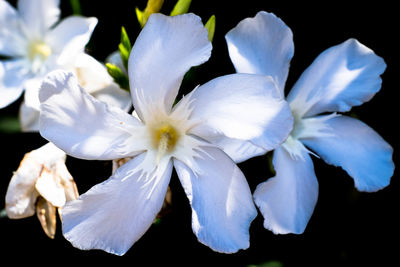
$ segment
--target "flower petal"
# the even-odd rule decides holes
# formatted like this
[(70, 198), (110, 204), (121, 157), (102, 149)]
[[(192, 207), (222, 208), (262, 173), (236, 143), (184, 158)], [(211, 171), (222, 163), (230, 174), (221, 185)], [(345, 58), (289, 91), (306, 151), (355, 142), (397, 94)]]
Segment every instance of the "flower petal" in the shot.
[(47, 236), (52, 239), (54, 238), (56, 231), (56, 208), (52, 204), (41, 197), (39, 197), (37, 201), (36, 208), (36, 213), (39, 220), (41, 224), (42, 228)]
[(152, 14), (137, 39), (132, 49), (128, 65), (131, 92), (135, 109), (138, 113), (139, 117), (143, 119), (143, 111), (146, 109), (146, 105), (141, 105), (137, 95), (144, 94), (145, 99), (144, 103), (151, 103), (159, 99), (163, 102), (166, 111), (169, 112), (175, 99), (182, 80), (186, 72), (192, 67), (207, 61), (210, 56), (212, 47), (208, 39), (208, 33), (201, 21), (200, 17), (193, 14), (187, 14), (171, 17), (160, 14)]
[(318, 183), (314, 171), (312, 160), (306, 151), (302, 150), (302, 156), (294, 160), (281, 145), (274, 151), (273, 162), (276, 172), (276, 176), (258, 185), (254, 193), (254, 199), (264, 218), (264, 227), (272, 231), (276, 234), (283, 234), (292, 233), (299, 234), (303, 233), (312, 214), (318, 198)]
[(162, 206), (166, 193), (172, 170), (172, 161), (168, 161), (157, 169), (149, 179), (142, 177), (142, 171), (139, 166), (147, 155), (143, 153), (119, 168), (114, 175), (104, 182), (93, 187), (87, 192), (80, 196), (78, 200), (68, 202), (62, 210), (63, 232), (64, 236), (76, 247), (83, 249), (101, 249), (113, 254), (122, 255), (145, 233), (152, 223)]
[(288, 73), (291, 58), (293, 57), (294, 52), (293, 35), (289, 27), (286, 26), (284, 22), (273, 14), (261, 11), (253, 18), (248, 18), (243, 20), (225, 36), (228, 46), (229, 54), (237, 72), (242, 73), (262, 74), (272, 76), (277, 84), (283, 96), (285, 83)]
[(253, 144), (249, 141), (231, 138), (227, 138), (226, 136), (222, 135), (216, 135), (212, 136), (207, 136), (209, 142), (222, 149), (234, 162), (239, 163), (244, 161), (250, 158), (262, 155), (267, 152), (263, 149)]
[(56, 180), (55, 173), (51, 170), (47, 169), (43, 169), (41, 173), (36, 182), (35, 187), (41, 196), (49, 202), (56, 207), (62, 207), (66, 203), (66, 199), (64, 190), (60, 183), (59, 185)]
[(199, 166), (200, 173), (195, 174), (187, 165), (176, 159), (174, 160), (174, 164), (181, 182), (192, 206), (192, 228), (198, 239), (202, 243), (219, 252), (229, 253), (233, 253), (241, 249), (245, 249), (249, 247), (249, 228), (250, 224), (256, 216), (257, 212), (254, 206), (250, 190), (245, 178), (243, 174), (240, 170), (230, 158), (218, 148), (208, 147), (202, 147), (203, 153), (201, 158), (197, 158), (195, 164)]
[(105, 66), (100, 62), (91, 56), (85, 53), (80, 53), (76, 58), (74, 64), (74, 68), (73, 70), (76, 75), (78, 79), (79, 84), (84, 88), (91, 94), (97, 90), (101, 89), (107, 86), (113, 82), (113, 78), (109, 75)]
[(112, 77), (108, 73), (106, 67), (100, 62), (86, 53), (81, 53), (76, 59), (74, 66), (74, 71), (78, 79), (79, 84), (88, 92), (97, 99), (106, 103), (120, 108), (128, 112), (132, 105), (131, 97), (129, 92), (120, 88), (115, 82), (114, 84)]
[(45, 78), (41, 88), (39, 96), (41, 103), (40, 128), (42, 136), (51, 141), (67, 153), (75, 157), (86, 159), (97, 159), (106, 160), (132, 156), (144, 150), (144, 145), (141, 136), (146, 128), (136, 119), (118, 108), (111, 106), (97, 100), (86, 92), (79, 86), (76, 78), (73, 74), (62, 71), (54, 71)]
[(51, 52), (59, 55), (57, 63), (61, 65), (67, 64), (67, 62), (71, 62), (73, 60), (84, 51), (85, 46), (88, 42), (96, 25), (98, 21), (97, 18), (91, 17), (92, 18), (87, 18), (75, 16), (71, 16), (61, 21), (57, 26), (48, 33), (47, 37), (47, 41), (53, 50), (55, 50)]
[(32, 152), (25, 154), (25, 155), (18, 168), (14, 173), (11, 179), (7, 190), (6, 197), (6, 211), (9, 218), (17, 219), (26, 217), (31, 216), (35, 213), (35, 205), (38, 194), (35, 189), (35, 185), (37, 178), (40, 174), (42, 170), (42, 164), (35, 159), (35, 153)]
[(330, 129), (332, 134), (301, 140), (320, 156), (329, 164), (342, 167), (354, 179), (355, 185), (358, 190), (367, 192), (376, 191), (383, 188), (389, 184), (394, 171), (394, 164), (392, 160), (393, 149), (388, 143), (371, 128), (359, 120), (344, 116), (340, 116), (331, 118), (325, 122)]
[(17, 4), (19, 13), (21, 17), (27, 28), (26, 33), (32, 38), (39, 38), (43, 36), (45, 32), (59, 20), (60, 14), (60, 10), (59, 6), (60, 2), (59, 0), (19, 0)]
[(64, 160), (60, 160), (56, 162), (55, 170), (55, 174), (59, 181), (62, 185), (63, 187), (66, 200), (66, 202), (77, 199), (79, 196), (78, 190), (75, 181), (74, 181), (72, 176), (69, 172), (67, 168), (65, 162), (65, 158)]
[(39, 130), (39, 121), (40, 111), (26, 104), (25, 100), (21, 103), (19, 113), (19, 119), (21, 127), (22, 132), (38, 132)]
[(20, 97), (24, 89), (24, 83), (29, 76), (27, 74), (25, 70), (25, 61), (18, 59), (14, 60), (8, 60), (0, 61), (0, 108), (3, 108), (7, 106), (12, 103)]
[(374, 52), (354, 39), (349, 39), (343, 43), (332, 47), (326, 50), (318, 56), (312, 64), (303, 73), (290, 92), (287, 99), (295, 113), (301, 116), (311, 116), (325, 112), (335, 112), (333, 111), (345, 112), (350, 110), (352, 106), (360, 105), (364, 102), (368, 101), (380, 90), (381, 84), (381, 80), (380, 75), (384, 72), (386, 65), (382, 58), (374, 54)]
[(10, 5), (7, 1), (0, 1), (0, 26), (1, 24), (0, 33), (0, 55), (11, 56), (19, 56), (24, 55), (25, 39), (21, 33), (19, 27), (19, 16), (16, 11), (14, 7)]
[(229, 138), (237, 139), (251, 142), (267, 151), (276, 147), (286, 139), (293, 126), (293, 118), (289, 106), (278, 91), (272, 78), (268, 76), (247, 74), (233, 74), (219, 77), (197, 88), (190, 96), (193, 101), (192, 119), (199, 122), (197, 126), (191, 130), (191, 133), (207, 140), (213, 140), (217, 136), (225, 136)]

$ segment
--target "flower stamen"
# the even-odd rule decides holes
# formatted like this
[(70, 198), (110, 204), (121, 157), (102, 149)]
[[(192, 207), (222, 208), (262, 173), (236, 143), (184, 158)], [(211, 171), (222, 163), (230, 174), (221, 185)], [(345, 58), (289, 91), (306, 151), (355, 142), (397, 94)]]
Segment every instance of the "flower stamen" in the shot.
[(52, 53), (50, 46), (45, 43), (41, 41), (36, 41), (38, 42), (32, 42), (29, 46), (29, 50), (28, 55), (29, 59), (33, 60), (38, 57), (42, 60), (46, 60), (48, 56)]
[(153, 131), (152, 141), (153, 143), (153, 147), (158, 151), (157, 154), (156, 160), (158, 163), (160, 159), (165, 155), (172, 152), (174, 149), (179, 139), (180, 135), (178, 131), (171, 125), (167, 123), (166, 123), (158, 127)]

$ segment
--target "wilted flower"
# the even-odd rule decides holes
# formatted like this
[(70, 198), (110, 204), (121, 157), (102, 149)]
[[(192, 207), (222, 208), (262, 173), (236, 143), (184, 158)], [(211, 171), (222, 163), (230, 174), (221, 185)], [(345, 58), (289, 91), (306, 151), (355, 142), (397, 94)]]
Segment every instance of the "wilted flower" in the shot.
[[(256, 214), (250, 190), (243, 174), (233, 161), (220, 149), (224, 146), (239, 147), (251, 142), (266, 149), (279, 144), (286, 138), (292, 126), (292, 117), (288, 106), (279, 93), (272, 79), (261, 75), (236, 74), (219, 77), (197, 88), (173, 106), (184, 75), (191, 67), (205, 62), (210, 56), (211, 44), (208, 40), (208, 34), (199, 17), (192, 14), (169, 17), (159, 14), (153, 14), (138, 37), (131, 53), (128, 69), (132, 99), (137, 116), (132, 116), (118, 109), (96, 100), (81, 88), (72, 74), (62, 71), (54, 71), (45, 79), (40, 90), (41, 112), (41, 134), (72, 156), (85, 159), (110, 160), (128, 157), (134, 157), (122, 166), (106, 181), (93, 187), (87, 192), (65, 206), (62, 213), (64, 236), (75, 246), (82, 249), (102, 249), (108, 252), (123, 255), (148, 229), (162, 206), (174, 165), (192, 207), (192, 229), (200, 241), (218, 252), (232, 253), (249, 246), (249, 226)], [(219, 141), (217, 147), (212, 141)]]
[[(310, 148), (329, 164), (342, 167), (354, 180), (356, 188), (361, 191), (376, 191), (388, 185), (393, 174), (392, 149), (373, 129), (356, 119), (336, 113), (325, 115), (326, 112), (345, 112), (356, 106), (368, 101), (381, 89), (381, 76), (386, 67), (385, 62), (371, 50), (354, 39), (349, 39), (343, 43), (332, 47), (320, 54), (301, 76), (287, 97), (295, 120), (294, 128), (286, 141), (274, 151), (273, 162), (276, 172), (276, 176), (259, 185), (254, 194), (255, 201), (265, 218), (264, 227), (276, 233), (302, 233), (312, 214), (318, 197), (318, 184), (309, 152), (313, 154), (305, 146)], [(275, 15), (265, 12), (260, 12), (253, 18), (246, 18), (226, 35), (230, 56), (237, 72), (263, 74), (273, 76), (283, 95), (290, 62), (294, 49), (291, 30)]]
[(43, 229), (50, 238), (54, 238), (56, 227), (56, 209), (60, 210), (64, 206), (66, 202), (75, 199), (79, 196), (74, 180), (68, 171), (65, 165), (66, 153), (49, 143), (39, 148), (26, 154), (19, 167), (11, 179), (6, 195), (6, 212), (8, 217), (14, 219), (25, 218), (31, 216), (36, 212)]

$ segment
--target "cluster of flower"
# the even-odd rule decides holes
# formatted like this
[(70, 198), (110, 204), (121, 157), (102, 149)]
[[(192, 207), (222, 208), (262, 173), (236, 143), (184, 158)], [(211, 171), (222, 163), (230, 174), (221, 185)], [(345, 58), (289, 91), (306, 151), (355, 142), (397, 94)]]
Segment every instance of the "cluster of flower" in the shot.
[[(211, 54), (210, 31), (194, 13), (168, 16), (155, 12), (137, 12), (143, 28), (124, 61), (123, 54), (114, 64), (128, 76), (129, 91), (123, 90), (104, 65), (83, 51), (98, 19), (72, 16), (59, 21), (59, 0), (19, 0), (16, 9), (4, 0), (0, 0), (0, 104), (2, 109), (26, 93), (19, 112), (22, 131), (38, 131), (50, 143), (27, 154), (12, 177), (6, 196), (6, 212), (9, 218), (23, 218), (37, 213), (44, 230), (48, 236), (54, 237), (57, 208), (62, 218), (63, 236), (79, 249), (100, 249), (122, 256), (149, 228), (162, 207), (174, 166), (192, 208), (192, 228), (199, 241), (217, 252), (232, 253), (249, 247), (249, 228), (257, 213), (256, 205), (264, 218), (264, 228), (280, 234), (304, 232), (318, 198), (318, 184), (310, 154), (321, 157), (327, 163), (342, 167), (353, 178), (357, 190), (370, 192), (379, 190), (388, 185), (393, 174), (392, 148), (371, 128), (357, 119), (338, 114), (370, 100), (381, 89), (381, 75), (386, 67), (384, 60), (355, 39), (350, 39), (321, 53), (302, 75), (285, 99), (284, 88), (294, 50), (292, 31), (284, 22), (273, 14), (261, 11), (254, 17), (245, 19), (225, 35), (230, 57), (238, 73), (219, 77), (197, 87), (185, 97), (176, 100), (181, 83), (188, 70), (207, 61)], [(113, 160), (116, 167), (111, 177), (79, 196), (75, 183), (65, 164), (66, 155), (88, 160)], [(243, 173), (235, 164), (272, 151), (276, 175), (262, 183), (252, 193)]]

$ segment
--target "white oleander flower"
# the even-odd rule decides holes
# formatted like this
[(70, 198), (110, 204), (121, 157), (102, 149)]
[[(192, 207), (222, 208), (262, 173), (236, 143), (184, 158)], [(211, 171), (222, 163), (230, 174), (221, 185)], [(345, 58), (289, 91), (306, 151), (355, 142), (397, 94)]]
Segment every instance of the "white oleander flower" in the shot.
[[(368, 101), (381, 89), (381, 76), (386, 67), (385, 62), (370, 49), (354, 39), (349, 39), (341, 44), (331, 47), (320, 54), (301, 76), (287, 96), (294, 118), (294, 127), (288, 139), (274, 151), (273, 162), (276, 172), (276, 176), (259, 185), (254, 193), (255, 201), (264, 217), (264, 227), (276, 233), (282, 234), (291, 233), (303, 233), (315, 207), (318, 195), (318, 184), (310, 154), (318, 155), (327, 163), (342, 167), (354, 180), (356, 188), (361, 191), (376, 191), (388, 185), (393, 174), (394, 166), (392, 159), (393, 148), (371, 128), (359, 120), (335, 113), (348, 111), (353, 107)], [(290, 62), (294, 52), (294, 48), (291, 30), (278, 18), (273, 14), (262, 11), (253, 18), (248, 18), (242, 21), (226, 35), (231, 59), (238, 73), (254, 73), (273, 76), (283, 95)], [(325, 112), (335, 112), (326, 116)], [(306, 148), (307, 145), (315, 154)]]
[[(222, 145), (232, 142), (236, 145), (250, 143), (266, 148), (278, 145), (286, 138), (292, 127), (293, 120), (288, 105), (282, 98), (271, 78), (259, 75), (237, 74), (222, 76), (198, 87), (173, 106), (178, 90), (185, 73), (193, 66), (203, 63), (210, 57), (211, 47), (207, 32), (198, 16), (191, 14), (169, 17), (159, 14), (152, 14), (136, 41), (130, 56), (128, 70), (132, 100), (137, 115), (133, 116), (117, 108), (106, 105), (87, 94), (72, 74), (62, 71), (55, 71), (46, 77), (40, 89), (41, 112), (40, 129), (42, 136), (51, 141), (71, 156), (91, 160), (111, 160), (130, 157), (134, 158), (119, 167), (108, 180), (93, 187), (74, 201), (67, 203), (62, 212), (64, 236), (75, 246), (81, 249), (100, 249), (122, 256), (149, 228), (162, 206), (174, 166), (192, 207), (192, 228), (199, 241), (216, 251), (227, 253), (233, 253), (249, 246), (249, 226), (257, 214), (249, 187), (243, 174), (230, 157), (224, 153)], [(217, 139), (221, 141), (217, 146), (210, 141)]]

